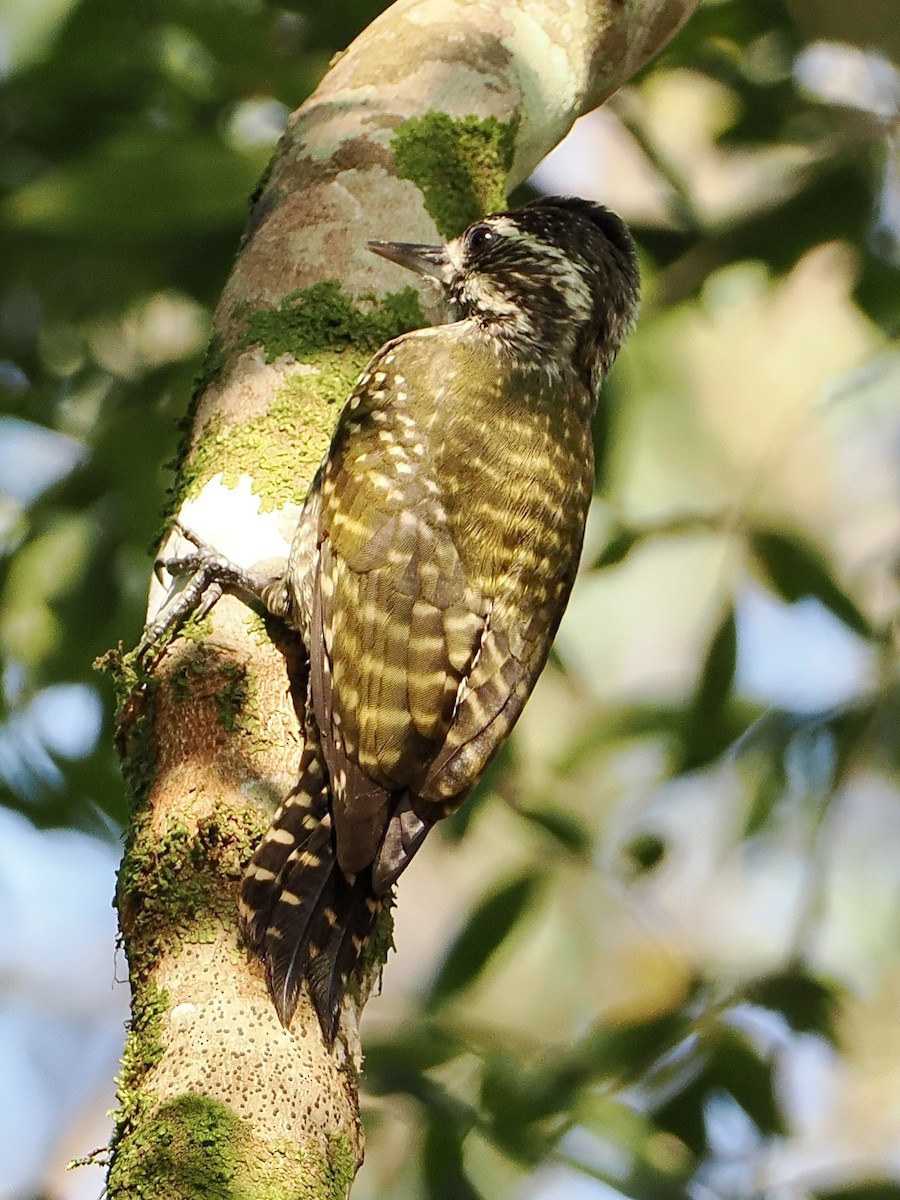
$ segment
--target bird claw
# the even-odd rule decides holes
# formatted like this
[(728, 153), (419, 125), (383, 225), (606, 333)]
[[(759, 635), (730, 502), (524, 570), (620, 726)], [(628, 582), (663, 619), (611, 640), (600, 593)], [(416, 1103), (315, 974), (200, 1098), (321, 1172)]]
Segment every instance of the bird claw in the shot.
[(179, 591), (172, 588), (154, 620), (147, 624), (137, 648), (138, 659), (143, 659), (162, 642), (167, 643), (191, 617), (199, 620), (206, 616), (227, 590), (251, 601), (259, 598), (262, 583), (248, 572), (221, 554), (177, 519), (172, 528), (193, 546), (193, 550), (183, 555), (161, 556), (154, 562), (154, 572), (160, 584), (165, 587), (164, 572), (175, 581), (188, 577)]

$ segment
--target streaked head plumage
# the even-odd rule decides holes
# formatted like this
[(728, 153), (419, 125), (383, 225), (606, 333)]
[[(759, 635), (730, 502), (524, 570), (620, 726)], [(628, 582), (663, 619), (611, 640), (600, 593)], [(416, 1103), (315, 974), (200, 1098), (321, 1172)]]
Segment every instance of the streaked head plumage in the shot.
[(555, 374), (573, 368), (594, 390), (611, 364), (637, 313), (640, 280), (633, 240), (621, 218), (603, 206), (580, 198), (544, 197), (517, 210), (487, 215), (443, 247), (410, 246), (394, 243), (372, 243), (377, 252), (436, 279), (443, 285), (454, 319), (474, 322), (521, 366), (536, 366)]

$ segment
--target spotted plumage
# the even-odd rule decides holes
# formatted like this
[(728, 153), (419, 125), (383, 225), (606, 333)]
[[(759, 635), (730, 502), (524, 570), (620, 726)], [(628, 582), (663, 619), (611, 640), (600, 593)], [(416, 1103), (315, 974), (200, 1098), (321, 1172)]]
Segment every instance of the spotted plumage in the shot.
[(308, 739), (297, 788), (283, 805), (253, 858), (243, 885), (241, 920), (248, 941), (264, 959), (278, 1013), (288, 1025), (305, 979), (328, 1041), (335, 1037), (343, 994), (382, 904), (432, 826), (462, 803), (517, 720), (546, 659), (574, 580), (594, 478), (590, 423), (601, 383), (635, 316), (639, 286), (633, 244), (621, 220), (597, 204), (550, 197), (513, 212), (488, 216), (443, 248), (373, 243), (373, 251), (437, 280), (451, 309), (448, 323), (406, 334), (384, 346), (366, 368), (340, 416), (331, 446), (307, 499), (285, 572), (265, 588), (264, 600), (299, 631), (309, 652)]
[(516, 721), (545, 661), (574, 579), (594, 477), (590, 422), (601, 381), (635, 316), (638, 285), (633, 245), (620, 220), (597, 204), (553, 197), (514, 212), (486, 217), (444, 248), (372, 244), (376, 252), (437, 279), (451, 307), (450, 323), (410, 333), (386, 345), (368, 365), (347, 403), (307, 503), (283, 582), (288, 617), (302, 632), (310, 656), (310, 742), (297, 791), (282, 808), (256, 854), (245, 881), (243, 919), (249, 938), (268, 962), (270, 981), (281, 1018), (289, 1023), (303, 978), (308, 978), (325, 1034), (334, 1037), (343, 989), (382, 902), (434, 823), (461, 804)]

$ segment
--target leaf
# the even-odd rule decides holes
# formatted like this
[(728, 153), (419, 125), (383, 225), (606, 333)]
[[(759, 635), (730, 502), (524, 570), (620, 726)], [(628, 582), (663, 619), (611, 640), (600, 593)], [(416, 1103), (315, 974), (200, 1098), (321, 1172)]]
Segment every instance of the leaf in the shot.
[[(496, 1140), (510, 1153), (525, 1160), (533, 1156), (535, 1145), (547, 1138), (547, 1123), (572, 1111), (581, 1098), (598, 1083), (619, 1085), (632, 1083), (663, 1054), (683, 1042), (686, 1024), (683, 1013), (670, 1013), (639, 1024), (615, 1028), (599, 1025), (569, 1048), (556, 1048), (525, 1069), (506, 1057), (496, 1055), (486, 1058), (481, 1094), (482, 1109), (489, 1115)], [(527, 1130), (540, 1122), (545, 1124), (543, 1129)]]
[(636, 531), (623, 527), (619, 527), (614, 532), (604, 548), (597, 556), (592, 564), (593, 570), (600, 570), (621, 563), (636, 545), (640, 539), (640, 535)]
[(749, 536), (750, 547), (764, 573), (776, 592), (788, 603), (794, 603), (804, 597), (812, 597), (818, 600), (846, 625), (864, 638), (871, 639), (874, 635), (871, 625), (852, 599), (841, 589), (831, 576), (825, 559), (816, 548), (793, 534), (782, 531), (766, 530), (755, 530)]
[(197, 135), (150, 136), (135, 133), (114, 138), (85, 152), (83, 156), (46, 172), (13, 194), (0, 207), (0, 218), (15, 228), (55, 234), (77, 234), (113, 239), (129, 236), (163, 234), (187, 226), (204, 231), (241, 222), (248, 197), (266, 155), (237, 153), (216, 137)]
[(386, 1087), (386, 1081), (405, 1079), (439, 1066), (459, 1056), (464, 1048), (460, 1041), (437, 1024), (423, 1020), (400, 1028), (396, 1035), (388, 1039), (366, 1043), (366, 1072), (369, 1085), (375, 1078)]
[(796, 1032), (817, 1033), (834, 1042), (836, 1037), (835, 1022), (842, 991), (835, 986), (830, 986), (802, 972), (799, 967), (777, 974), (773, 974), (754, 983), (745, 993), (747, 1000), (780, 1014)]
[(747, 764), (747, 769), (742, 771), (746, 806), (743, 824), (742, 835), (747, 838), (757, 835), (769, 822), (785, 792), (786, 778), (782, 755), (774, 757), (756, 753)]
[(700, 715), (711, 716), (720, 712), (733, 685), (736, 663), (737, 641), (734, 608), (728, 608), (710, 644), (694, 704), (695, 709)]
[(559, 846), (581, 858), (590, 859), (593, 845), (591, 835), (580, 820), (573, 814), (561, 808), (547, 805), (539, 808), (518, 809), (518, 815), (551, 837)]
[(709, 644), (706, 657), (691, 706), (686, 719), (683, 752), (679, 770), (685, 771), (699, 768), (721, 754), (731, 739), (731, 730), (726, 719), (726, 703), (733, 687), (737, 653), (737, 638), (734, 608), (729, 606)]
[[(639, 1111), (626, 1101), (594, 1092), (581, 1100), (578, 1107), (579, 1129), (590, 1136), (590, 1142), (581, 1137), (564, 1140), (563, 1145), (569, 1161), (590, 1176), (607, 1183), (632, 1200), (685, 1200), (688, 1181), (694, 1174), (697, 1164), (687, 1147), (660, 1129), (650, 1113), (645, 1110)], [(627, 1175), (623, 1169), (623, 1160), (628, 1164)]]
[(439, 1119), (433, 1119), (428, 1122), (422, 1148), (425, 1187), (428, 1200), (482, 1200), (481, 1195), (472, 1183), (464, 1169), (462, 1150), (463, 1132), (450, 1123)]
[(374, 1095), (402, 1094), (415, 1099), (426, 1110), (441, 1120), (463, 1130), (468, 1130), (475, 1122), (477, 1114), (471, 1104), (454, 1095), (442, 1084), (426, 1073), (413, 1069), (404, 1069), (401, 1065), (399, 1070), (383, 1070), (385, 1064), (383, 1058), (371, 1068), (367, 1052), (366, 1063), (367, 1090)]
[(541, 1069), (524, 1069), (511, 1055), (493, 1054), (485, 1060), (480, 1093), (481, 1108), (487, 1120), (481, 1131), (504, 1153), (523, 1164), (536, 1164), (548, 1150), (548, 1133), (534, 1126), (536, 1122), (551, 1112), (545, 1101), (548, 1072)]
[[(747, 801), (744, 830), (747, 837), (763, 828), (785, 795), (803, 796), (816, 806), (820, 821), (836, 781), (843, 776), (848, 760), (867, 749), (866, 737), (874, 736), (884, 744), (884, 735), (872, 735), (872, 718), (877, 706), (870, 697), (844, 708), (806, 715), (801, 715), (774, 710), (763, 714), (733, 745), (731, 755), (744, 781)], [(889, 713), (879, 700), (877, 710)], [(893, 729), (896, 723), (890, 716), (888, 722)]]
[(634, 836), (623, 848), (622, 853), (629, 862), (636, 873), (651, 871), (661, 862), (667, 851), (667, 844), (660, 834), (650, 831), (643, 831)]
[(670, 1055), (684, 1043), (690, 1030), (683, 1003), (677, 1011), (666, 1012), (642, 1022), (616, 1026), (598, 1025), (576, 1044), (571, 1052), (568, 1064), (561, 1062), (557, 1070), (562, 1078), (567, 1073), (575, 1073), (585, 1082), (601, 1079), (616, 1080), (622, 1084), (632, 1083), (641, 1077), (662, 1058)]
[(785, 1127), (775, 1094), (772, 1063), (760, 1057), (743, 1035), (734, 1030), (723, 1027), (707, 1045), (707, 1056), (702, 1070), (687, 1086), (682, 1088), (655, 1112), (657, 1122), (680, 1139), (699, 1157), (706, 1148), (706, 1126), (705, 1109), (708, 1099), (718, 1091), (729, 1093), (762, 1133), (784, 1134)]
[(448, 1001), (473, 983), (484, 970), (493, 954), (510, 934), (528, 910), (542, 881), (539, 875), (529, 872), (503, 884), (482, 901), (471, 914), (468, 921), (451, 946), (425, 1001), (425, 1009), (432, 1009)]
[(683, 709), (672, 705), (646, 703), (607, 707), (594, 719), (562, 751), (554, 764), (555, 773), (564, 778), (573, 774), (590, 764), (596, 755), (608, 749), (611, 744), (622, 741), (645, 738), (665, 738), (674, 741), (683, 731)]

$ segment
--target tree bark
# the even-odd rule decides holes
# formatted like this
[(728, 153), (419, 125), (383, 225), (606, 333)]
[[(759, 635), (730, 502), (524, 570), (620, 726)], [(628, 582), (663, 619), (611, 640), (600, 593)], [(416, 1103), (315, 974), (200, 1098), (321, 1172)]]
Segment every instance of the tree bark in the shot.
[[(226, 556), (248, 567), (286, 554), (297, 514), (345, 396), (370, 354), (389, 337), (428, 320), (429, 304), (394, 267), (366, 251), (367, 238), (432, 242), (454, 234), (482, 213), (494, 211), (581, 115), (602, 102), (666, 42), (696, 6), (693, 0), (401, 0), (373, 23), (333, 65), (317, 91), (293, 114), (256, 200), (241, 248), (216, 312), (210, 353), (195, 395), (172, 511)], [(363, 1157), (356, 1082), (361, 1061), (357, 1019), (382, 962), (375, 954), (369, 980), (345, 1012), (337, 1045), (325, 1046), (313, 1010), (302, 1000), (290, 1033), (281, 1027), (267, 993), (261, 966), (238, 946), (235, 917), (241, 872), (277, 804), (294, 782), (302, 735), (288, 685), (296, 644), (229, 597), (172, 644), (150, 676), (125, 660), (120, 728), (125, 773), (136, 801), (120, 878), (118, 904), (134, 995), (134, 1012), (120, 1080), (120, 1106), (108, 1181), (109, 1197), (345, 1197)], [(149, 599), (152, 618), (165, 594), (155, 582)]]

